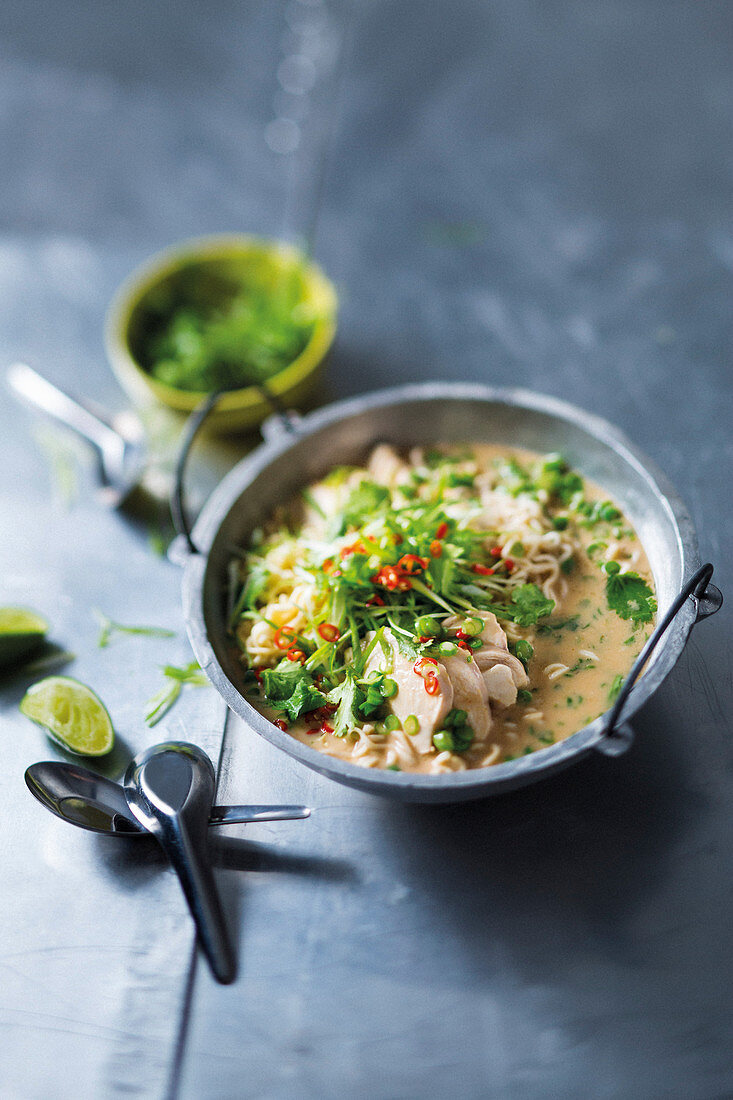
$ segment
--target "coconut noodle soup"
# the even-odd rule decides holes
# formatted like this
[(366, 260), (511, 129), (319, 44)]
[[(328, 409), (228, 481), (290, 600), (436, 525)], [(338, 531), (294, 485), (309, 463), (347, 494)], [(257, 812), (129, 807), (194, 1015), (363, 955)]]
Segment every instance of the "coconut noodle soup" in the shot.
[(656, 608), (649, 565), (639, 540), (613, 500), (569, 467), (563, 457), (485, 445), (412, 450), (404, 454), (380, 443), (363, 467), (338, 467), (274, 515), (235, 562), (230, 628), (243, 668), (243, 690), (254, 705), (284, 731), (318, 751), (369, 767), (435, 774), (499, 764), (565, 739), (608, 709), (652, 628)]

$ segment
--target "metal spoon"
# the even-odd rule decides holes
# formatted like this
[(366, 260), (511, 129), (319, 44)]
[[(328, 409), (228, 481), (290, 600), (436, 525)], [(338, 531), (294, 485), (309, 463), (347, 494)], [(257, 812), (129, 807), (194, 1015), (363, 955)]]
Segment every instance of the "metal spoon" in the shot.
[[(25, 781), (32, 794), (57, 817), (90, 831), (103, 834), (139, 838), (150, 834), (141, 826), (129, 807), (122, 786), (81, 766), (59, 761), (33, 763), (25, 772)], [(274, 806), (236, 805), (232, 806), (212, 806), (208, 825), (215, 825), (308, 818), (311, 812), (308, 807), (293, 805)]]
[(201, 944), (217, 980), (226, 984), (235, 977), (235, 962), (207, 850), (208, 823), (215, 791), (215, 770), (205, 753), (194, 745), (181, 742), (168, 742), (148, 749), (137, 755), (128, 767), (125, 777), (125, 792), (129, 806), (138, 821), (158, 839), (178, 876), (190, 910), (196, 924)]
[(26, 364), (16, 363), (8, 368), (6, 378), (10, 391), (25, 404), (72, 430), (91, 446), (96, 458), (96, 470), (100, 485), (98, 496), (102, 502), (113, 508), (119, 507), (141, 480), (144, 463), (143, 429), (133, 417), (119, 418), (117, 424), (110, 423), (102, 411), (87, 402), (82, 402), (64, 393)]

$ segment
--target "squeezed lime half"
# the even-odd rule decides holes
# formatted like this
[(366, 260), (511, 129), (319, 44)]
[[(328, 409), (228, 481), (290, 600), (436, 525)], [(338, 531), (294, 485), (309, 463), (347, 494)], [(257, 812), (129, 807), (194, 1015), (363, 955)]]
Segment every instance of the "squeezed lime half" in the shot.
[(0, 612), (0, 667), (16, 664), (42, 642), (49, 628), (46, 620), (32, 610), (18, 607), (1, 607)]
[(110, 752), (114, 743), (114, 731), (109, 714), (100, 699), (90, 688), (78, 681), (68, 677), (54, 676), (44, 679), (31, 686), (20, 703), (20, 709), (22, 713), (47, 731), (50, 736), (71, 752), (87, 756), (100, 756)]

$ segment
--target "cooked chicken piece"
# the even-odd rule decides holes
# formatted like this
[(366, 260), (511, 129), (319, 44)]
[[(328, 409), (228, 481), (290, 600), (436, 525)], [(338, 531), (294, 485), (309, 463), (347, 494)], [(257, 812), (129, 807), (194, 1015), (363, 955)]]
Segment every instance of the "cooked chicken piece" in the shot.
[(515, 687), (522, 688), (528, 685), (529, 679), (521, 661), (506, 650), (496, 646), (485, 646), (473, 653), (475, 661), (482, 673), (486, 673), (498, 664), (506, 666), (510, 671)]
[(488, 735), (492, 723), (487, 686), (483, 676), (476, 663), (467, 653), (460, 652), (454, 656), (443, 658), (441, 662), (449, 676), (453, 689), (453, 707), (467, 712), (467, 723), (473, 730), (477, 740), (482, 740)]
[(525, 523), (538, 517), (541, 513), (541, 506), (539, 502), (526, 496), (516, 498), (504, 492), (482, 489), (480, 493), (481, 513), (472, 519), (472, 525), (476, 528), (494, 532), (520, 529)]
[[(485, 644), (500, 647), (507, 648), (507, 638), (496, 617), (492, 612), (476, 610), (471, 612), (470, 617), (480, 618), (484, 622), (484, 626), (479, 636)], [(443, 623), (444, 629), (450, 633), (454, 634), (465, 617), (453, 615), (445, 619)]]
[[(474, 652), (475, 663), (484, 676), (490, 700), (503, 707), (512, 705), (516, 700), (517, 689), (528, 686), (529, 679), (522, 663), (508, 651), (507, 638), (494, 613), (476, 610), (471, 612), (471, 617), (477, 617), (483, 620), (484, 626), (479, 636), (484, 645)], [(443, 622), (444, 629), (454, 634), (460, 628), (461, 616), (451, 616)], [(499, 671), (496, 669), (506, 669), (508, 673)]]
[(432, 736), (442, 725), (446, 716), (454, 704), (454, 691), (452, 682), (445, 668), (439, 662), (434, 666), (438, 687), (436, 694), (430, 695), (425, 689), (425, 680), (414, 671), (414, 660), (401, 654), (391, 631), (385, 630), (384, 636), (392, 651), (392, 670), (386, 668), (387, 663), (381, 646), (377, 645), (366, 663), (365, 675), (374, 670), (385, 671), (397, 683), (398, 691), (388, 702), (391, 709), (403, 725), (408, 716), (415, 715), (418, 720), (420, 728), (418, 733), (409, 737), (417, 752), (428, 753), (432, 747)]
[(482, 673), (482, 678), (488, 691), (488, 696), (492, 705), (504, 708), (511, 706), (517, 701), (517, 688), (510, 668), (505, 664), (495, 664)]
[(382, 485), (389, 487), (402, 483), (409, 475), (409, 467), (398, 455), (392, 447), (386, 444), (380, 444), (372, 451), (367, 464), (367, 469), (373, 480)]

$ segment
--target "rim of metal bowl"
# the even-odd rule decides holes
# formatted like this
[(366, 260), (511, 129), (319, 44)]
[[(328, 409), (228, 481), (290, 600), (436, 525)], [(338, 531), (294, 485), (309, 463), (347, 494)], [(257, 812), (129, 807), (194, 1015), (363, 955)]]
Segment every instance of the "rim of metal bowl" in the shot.
[[(452, 801), (491, 795), (525, 785), (564, 768), (595, 748), (614, 756), (625, 746), (604, 734), (608, 711), (564, 740), (509, 762), (437, 776), (366, 768), (318, 752), (277, 728), (248, 702), (221, 666), (207, 633), (203, 595), (210, 548), (226, 516), (255, 477), (296, 444), (335, 423), (377, 408), (408, 402), (458, 400), (499, 404), (543, 414), (576, 426), (615, 452), (642, 478), (667, 513), (676, 534), (681, 576), (683, 583), (699, 565), (697, 538), (689, 513), (674, 487), (654, 463), (614, 425), (576, 406), (556, 398), (521, 389), (491, 387), (479, 384), (430, 382), (389, 388), (333, 403), (299, 419), (295, 435), (279, 429), (226, 475), (204, 506), (192, 532), (198, 552), (187, 557), (184, 564), (183, 605), (190, 641), (199, 664), (230, 708), (267, 741), (319, 773), (361, 790), (417, 801)], [(666, 634), (643, 677), (634, 686), (619, 718), (626, 723), (658, 688), (680, 656), (696, 617), (692, 601), (688, 601)]]

